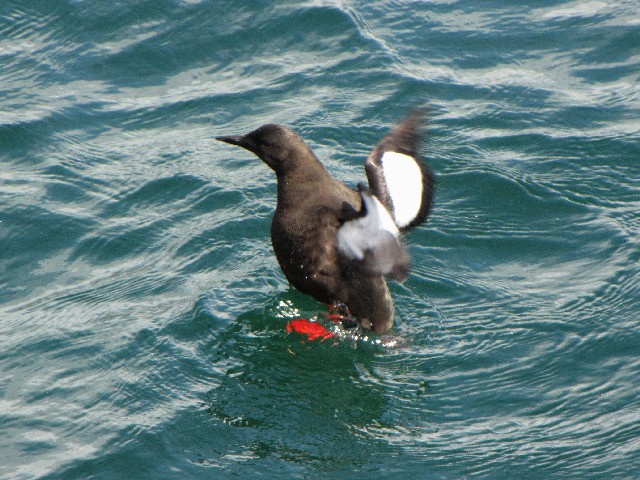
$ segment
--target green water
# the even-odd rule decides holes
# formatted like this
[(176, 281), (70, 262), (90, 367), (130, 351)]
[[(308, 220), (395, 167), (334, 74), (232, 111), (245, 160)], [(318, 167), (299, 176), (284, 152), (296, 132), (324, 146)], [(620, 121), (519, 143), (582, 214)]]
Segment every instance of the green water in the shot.
[[(103, 2), (91, 1), (3, 1), (0, 12), (0, 479), (230, 478), (640, 478), (640, 28), (638, 1), (467, 2), (462, 0), (415, 2), (302, 1), (298, 2), (162, 1)], [(424, 154), (438, 178), (435, 207), (429, 222), (406, 237), (415, 267), (406, 283), (390, 285), (396, 305), (395, 347), (380, 346), (374, 339), (310, 342), (284, 329), (290, 318), (318, 315), (325, 307), (289, 287), (273, 256), (268, 234), (276, 187), (274, 174), (251, 154), (215, 142), (214, 136), (247, 132), (264, 123), (285, 123), (302, 135), (334, 175), (352, 186), (364, 179), (363, 162), (373, 146), (409, 108), (429, 104), (429, 127)]]

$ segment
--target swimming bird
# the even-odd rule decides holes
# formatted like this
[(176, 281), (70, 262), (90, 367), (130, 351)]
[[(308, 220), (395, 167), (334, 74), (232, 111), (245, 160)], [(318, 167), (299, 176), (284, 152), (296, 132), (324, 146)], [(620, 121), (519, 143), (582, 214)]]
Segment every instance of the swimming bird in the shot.
[(275, 172), (277, 179), (277, 203), (271, 226), (272, 245), (281, 269), (292, 286), (326, 304), (345, 305), (364, 327), (381, 334), (390, 331), (394, 321), (393, 302), (384, 276), (402, 281), (409, 275), (410, 261), (400, 235), (425, 221), (430, 212), (435, 184), (431, 169), (419, 156), (423, 112), (418, 110), (406, 116), (373, 150), (364, 164), (369, 187), (362, 183), (354, 190), (333, 177), (302, 138), (286, 126), (275, 124), (266, 124), (247, 134), (215, 137), (220, 141), (245, 148), (260, 158)]

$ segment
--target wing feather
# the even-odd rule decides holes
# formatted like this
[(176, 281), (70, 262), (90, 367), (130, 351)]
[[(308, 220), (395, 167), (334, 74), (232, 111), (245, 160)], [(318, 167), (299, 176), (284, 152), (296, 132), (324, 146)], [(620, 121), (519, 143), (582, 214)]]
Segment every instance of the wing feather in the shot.
[(424, 222), (430, 213), (435, 185), (435, 180), (430, 168), (420, 157), (419, 153), (422, 137), (422, 127), (424, 115), (423, 110), (417, 110), (411, 113), (386, 136), (375, 148), (365, 162), (365, 168), (371, 192), (378, 198), (391, 214), (400, 230), (405, 231)]

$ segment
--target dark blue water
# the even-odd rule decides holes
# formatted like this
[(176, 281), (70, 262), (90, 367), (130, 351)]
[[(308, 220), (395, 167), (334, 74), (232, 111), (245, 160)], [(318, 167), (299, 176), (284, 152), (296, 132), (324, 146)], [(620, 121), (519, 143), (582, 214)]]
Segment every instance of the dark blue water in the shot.
[[(637, 0), (601, 1), (262, 2), (212, 1), (7, 1), (0, 4), (0, 479), (225, 478), (623, 478), (640, 477), (640, 15)], [(428, 140), (424, 153), (438, 177), (436, 202), (430, 222), (407, 236), (415, 268), (406, 283), (390, 285), (396, 304), (395, 346), (382, 346), (374, 339), (308, 342), (284, 329), (290, 318), (318, 315), (325, 307), (289, 288), (272, 254), (268, 230), (275, 203), (274, 173), (249, 153), (215, 142), (215, 135), (243, 133), (267, 122), (286, 123), (305, 137), (333, 174), (353, 185), (364, 178), (363, 162), (373, 146), (409, 108), (429, 104)]]

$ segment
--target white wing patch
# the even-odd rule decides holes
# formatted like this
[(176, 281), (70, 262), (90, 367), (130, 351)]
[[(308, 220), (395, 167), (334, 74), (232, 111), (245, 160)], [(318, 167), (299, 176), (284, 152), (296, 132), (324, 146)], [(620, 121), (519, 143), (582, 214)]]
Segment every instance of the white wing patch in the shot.
[(417, 216), (421, 206), (423, 190), (423, 183), (422, 172), (416, 160), (412, 156), (390, 151), (386, 151), (381, 158), (382, 169), (394, 209), (394, 216), (396, 224), (401, 228), (410, 224)]
[(361, 191), (360, 194), (366, 210), (365, 215), (346, 222), (339, 229), (337, 235), (337, 249), (348, 258), (363, 262), (363, 268), (371, 274), (378, 275), (387, 275), (398, 280), (403, 280), (407, 277), (409, 268), (409, 261), (404, 247), (398, 238), (400, 233), (389, 212), (379, 200), (374, 196)]
[(366, 206), (367, 214), (363, 216), (347, 222), (339, 229), (337, 236), (338, 241), (337, 246), (341, 253), (352, 259), (361, 260), (364, 258), (365, 251), (373, 249), (380, 240), (383, 232), (389, 233), (395, 237), (399, 236), (399, 231), (389, 212), (375, 196), (364, 194), (360, 194)]

